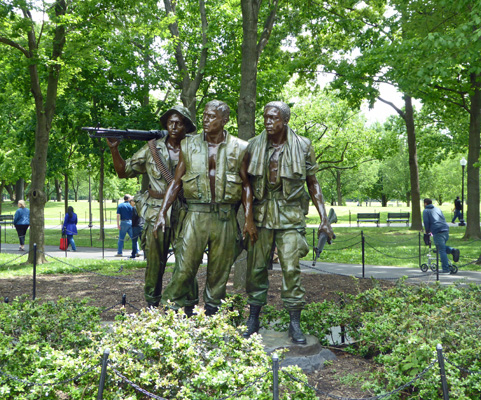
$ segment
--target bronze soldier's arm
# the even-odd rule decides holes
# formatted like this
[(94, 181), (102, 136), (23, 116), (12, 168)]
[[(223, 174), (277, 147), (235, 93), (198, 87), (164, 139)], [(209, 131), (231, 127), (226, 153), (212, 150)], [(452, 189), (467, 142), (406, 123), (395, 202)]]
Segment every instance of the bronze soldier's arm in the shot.
[(322, 232), (326, 233), (329, 239), (329, 243), (333, 239), (334, 235), (331, 225), (328, 219), (324, 204), (323, 194), (320, 186), (315, 175), (311, 175), (306, 178), (309, 193), (312, 200), (321, 218), (321, 223), (318, 230), (318, 235)]
[(181, 178), (185, 174), (186, 170), (185, 161), (184, 163), (182, 152), (180, 152), (178, 164), (176, 168), (174, 178), (168, 187), (163, 201), (162, 206), (153, 229), (153, 233), (155, 238), (157, 238), (157, 232), (160, 227), (165, 232), (166, 218), (167, 212), (175, 200), (182, 187), (182, 183)]
[(127, 178), (126, 174), (125, 173), (126, 162), (125, 161), (120, 154), (118, 147), (120, 141), (116, 139), (106, 138), (107, 143), (111, 151), (114, 167), (117, 173), (119, 178)]
[(245, 237), (248, 233), (252, 244), (257, 240), (258, 236), (256, 227), (254, 222), (253, 213), (253, 193), (251, 185), (249, 180), (247, 171), (250, 159), (249, 155), (247, 151), (242, 162), (240, 172), (240, 176), (242, 180), (242, 185), (243, 189), (242, 194), (242, 202), (244, 207), (245, 213), (245, 222), (243, 230), (243, 237)]

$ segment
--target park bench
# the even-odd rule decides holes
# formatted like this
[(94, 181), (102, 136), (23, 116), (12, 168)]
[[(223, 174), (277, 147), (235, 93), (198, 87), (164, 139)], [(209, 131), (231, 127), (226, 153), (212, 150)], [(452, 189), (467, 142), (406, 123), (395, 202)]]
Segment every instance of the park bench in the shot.
[(0, 215), (0, 224), (5, 225), (9, 224), (13, 224), (14, 215)]
[(357, 226), (359, 227), (360, 222), (375, 222), (378, 227), (379, 227), (380, 215), (380, 213), (357, 213)]
[(407, 226), (409, 223), (410, 217), (410, 213), (408, 212), (402, 212), (400, 213), (388, 213), (387, 220), (387, 222), (386, 220), (388, 226), (393, 222), (405, 222)]

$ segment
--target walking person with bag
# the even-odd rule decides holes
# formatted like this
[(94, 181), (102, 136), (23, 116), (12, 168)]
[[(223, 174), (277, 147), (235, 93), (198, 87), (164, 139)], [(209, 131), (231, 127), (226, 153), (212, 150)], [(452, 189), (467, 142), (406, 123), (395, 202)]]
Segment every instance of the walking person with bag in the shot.
[(63, 225), (62, 230), (62, 234), (67, 236), (67, 243), (68, 241), (67, 249), (70, 244), (71, 248), (71, 251), (76, 252), (76, 246), (74, 241), (73, 236), (78, 234), (77, 229), (77, 224), (78, 220), (77, 215), (74, 211), (73, 207), (69, 206), (67, 214), (65, 216)]
[(18, 208), (15, 213), (13, 223), (17, 231), (20, 243), (19, 251), (24, 251), (25, 237), (29, 226), (29, 222), (30, 210), (26, 208), (24, 200), (18, 200)]
[(144, 219), (138, 213), (136, 206), (136, 201), (131, 197), (130, 203), (133, 208), (132, 225), (132, 234), (133, 232), (132, 241), (132, 253), (130, 258), (135, 259), (133, 258), (140, 257), (139, 247), (138, 243), (139, 243), (142, 236), (142, 232), (144, 223)]

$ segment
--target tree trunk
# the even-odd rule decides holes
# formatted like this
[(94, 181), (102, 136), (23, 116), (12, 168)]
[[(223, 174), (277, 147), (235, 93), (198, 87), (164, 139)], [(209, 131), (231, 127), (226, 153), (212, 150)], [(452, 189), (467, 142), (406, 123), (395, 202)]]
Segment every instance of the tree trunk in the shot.
[(5, 185), (5, 181), (1, 181), (0, 184), (0, 214), (2, 214), (3, 198), (3, 192)]
[(99, 239), (102, 240), (104, 231), (104, 198), (103, 194), (104, 184), (104, 175), (105, 153), (105, 149), (102, 145), (102, 143), (99, 138), (100, 154), (100, 158), (99, 181), (99, 192), (98, 196), (100, 204), (99, 203), (100, 215), (100, 235)]
[(410, 207), (411, 201), (411, 194), (409, 190), (406, 194), (406, 203), (407, 207)]
[(36, 262), (39, 264), (46, 262), (44, 251), (45, 238), (44, 233), (45, 226), (44, 211), (45, 204), (47, 200), (44, 190), (46, 171), (46, 165), (48, 145), (49, 132), (47, 128), (46, 118), (43, 112), (37, 112), (37, 124), (35, 136), (35, 152), (31, 164), (32, 174), (31, 185), (29, 193), (30, 205), (29, 255), (28, 262), (33, 263), (34, 257), (33, 248), (35, 243), (37, 247), (37, 253)]
[(417, 150), (415, 130), (414, 119), (414, 113), (412, 105), (412, 99), (409, 95), (404, 95), (405, 107), (405, 116), (404, 118), (406, 126), (408, 144), (409, 160), (411, 195), (412, 204), (411, 207), (411, 230), (417, 230), (421, 231), (423, 228), (422, 224), (421, 211), (420, 186), (419, 185), (419, 173), (417, 155)]
[(341, 187), (341, 174), (340, 170), (336, 169), (336, 183), (337, 199), (337, 203), (338, 205), (342, 205), (343, 203)]
[(241, 79), (238, 106), (238, 128), (239, 138), (247, 140), (255, 135), (255, 126), (257, 70), (258, 60), (257, 50), (258, 28), (258, 18), (259, 8), (257, 1), (249, 0), (241, 0), (241, 4), (243, 20), (243, 37), (242, 48)]
[(66, 174), (64, 174), (64, 194), (65, 192), (64, 199), (64, 204), (65, 214), (67, 214), (69, 197), (68, 195), (69, 191), (69, 184), (68, 175)]
[(60, 182), (56, 177), (54, 181), (55, 182), (55, 186), (56, 200), (57, 202), (61, 202), (62, 198), (61, 193), (61, 187)]
[(382, 194), (381, 197), (381, 206), (383, 207), (387, 207), (388, 199), (386, 195), (384, 194)]
[(8, 184), (4, 186), (6, 190), (9, 195), (11, 201), (15, 201), (15, 194), (13, 188), (14, 187), (10, 184)]
[(481, 238), (480, 222), (480, 186), (479, 167), (474, 165), (479, 162), (480, 154), (481, 111), (481, 74), (471, 73), (471, 79), (472, 93), (470, 97), (471, 102), (470, 109), (469, 143), (467, 169), (467, 193), (466, 231), (463, 239), (468, 239)]
[(16, 183), (15, 186), (15, 202), (17, 205), (19, 200), (24, 200), (25, 192), (24, 194), (25, 185), (25, 181), (23, 178), (19, 178)]

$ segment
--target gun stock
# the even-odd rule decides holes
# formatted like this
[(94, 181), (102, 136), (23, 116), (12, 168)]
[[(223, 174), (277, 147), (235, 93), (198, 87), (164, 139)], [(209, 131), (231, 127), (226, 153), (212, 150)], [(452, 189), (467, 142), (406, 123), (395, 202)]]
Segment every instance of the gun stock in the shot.
[[(314, 249), (315, 255), (315, 260), (314, 258), (313, 265), (314, 265), (317, 260), (322, 252), (325, 245), (328, 240), (328, 237), (326, 233), (322, 232), (319, 236), (317, 245)], [(331, 224), (337, 222), (337, 217), (334, 211), (335, 210), (331, 208), (329, 212), (328, 219)], [(334, 240), (336, 236), (334, 234), (333, 238)], [(329, 243), (330, 245), (330, 240)]]
[(88, 131), (90, 138), (108, 138), (120, 140), (133, 140), (148, 141), (152, 139), (161, 139), (167, 136), (168, 132), (164, 130), (149, 130), (151, 131), (138, 130), (124, 129), (126, 130), (95, 127), (82, 127), (82, 130)]

